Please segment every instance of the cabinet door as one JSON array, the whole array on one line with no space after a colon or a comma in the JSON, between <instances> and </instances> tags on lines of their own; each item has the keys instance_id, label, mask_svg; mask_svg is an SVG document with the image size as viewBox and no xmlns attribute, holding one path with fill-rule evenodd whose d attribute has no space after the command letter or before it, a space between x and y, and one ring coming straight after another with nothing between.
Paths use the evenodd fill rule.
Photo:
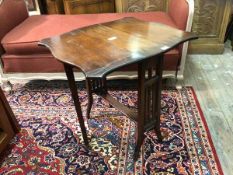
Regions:
<instances>
[{"instance_id":1,"label":"cabinet door","mask_svg":"<svg viewBox=\"0 0 233 175\"><path fill-rule=\"evenodd\" d=\"M102 0L100 4L100 13L111 13L115 12L115 0Z\"/></svg>"},{"instance_id":2,"label":"cabinet door","mask_svg":"<svg viewBox=\"0 0 233 175\"><path fill-rule=\"evenodd\" d=\"M64 14L64 9L63 0L46 0L46 5L47 13L50 14Z\"/></svg>"},{"instance_id":3,"label":"cabinet door","mask_svg":"<svg viewBox=\"0 0 233 175\"><path fill-rule=\"evenodd\" d=\"M67 14L76 14L93 13L99 13L99 7L98 0L85 0L87 1L83 0L64 0L64 6L66 15Z\"/></svg>"},{"instance_id":4,"label":"cabinet door","mask_svg":"<svg viewBox=\"0 0 233 175\"><path fill-rule=\"evenodd\" d=\"M114 0L64 0L64 6L66 15L67 14L82 14L99 13L105 13L114 12L115 6Z\"/></svg>"},{"instance_id":5,"label":"cabinet door","mask_svg":"<svg viewBox=\"0 0 233 175\"><path fill-rule=\"evenodd\" d=\"M14 135L14 131L9 120L8 119L7 112L5 110L4 105L0 99L0 152L6 147L9 142L13 137Z\"/></svg>"}]
</instances>

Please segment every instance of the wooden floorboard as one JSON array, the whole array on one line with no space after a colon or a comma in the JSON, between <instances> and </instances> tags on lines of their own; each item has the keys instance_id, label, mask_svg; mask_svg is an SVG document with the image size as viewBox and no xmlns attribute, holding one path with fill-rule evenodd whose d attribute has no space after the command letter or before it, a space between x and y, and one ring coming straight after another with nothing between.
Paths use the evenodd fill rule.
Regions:
<instances>
[{"instance_id":1,"label":"wooden floorboard","mask_svg":"<svg viewBox=\"0 0 233 175\"><path fill-rule=\"evenodd\" d=\"M229 175L233 175L233 53L230 48L229 44L226 44L224 54L220 55L189 55L187 59L185 73L185 79L184 84L193 86L207 122L212 138L215 147L223 170L224 174Z\"/></svg>"}]
</instances>

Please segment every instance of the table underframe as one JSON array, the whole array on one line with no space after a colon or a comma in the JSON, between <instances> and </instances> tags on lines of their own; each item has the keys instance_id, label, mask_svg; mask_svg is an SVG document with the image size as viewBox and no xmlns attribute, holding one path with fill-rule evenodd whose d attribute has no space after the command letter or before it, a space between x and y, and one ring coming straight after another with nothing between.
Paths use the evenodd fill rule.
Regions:
<instances>
[{"instance_id":1,"label":"table underframe","mask_svg":"<svg viewBox=\"0 0 233 175\"><path fill-rule=\"evenodd\" d=\"M86 77L86 85L88 97L87 118L89 118L93 102L93 93L97 94L105 99L113 106L118 109L122 112L128 117L132 120L136 122L137 129L136 132L136 146L134 156L135 161L138 158L140 149L143 143L144 137L144 132L154 129L157 135L158 141L160 142L162 141L162 137L160 129L160 121L161 99L162 80L163 60L163 54L155 56L142 60L137 63L138 67L138 110L133 110L124 105L113 98L108 92L106 80L106 76L94 78ZM74 66L64 63L65 71L68 79L69 85L80 125L85 145L88 146L87 132L85 126L79 99L73 71Z\"/></svg>"}]
</instances>

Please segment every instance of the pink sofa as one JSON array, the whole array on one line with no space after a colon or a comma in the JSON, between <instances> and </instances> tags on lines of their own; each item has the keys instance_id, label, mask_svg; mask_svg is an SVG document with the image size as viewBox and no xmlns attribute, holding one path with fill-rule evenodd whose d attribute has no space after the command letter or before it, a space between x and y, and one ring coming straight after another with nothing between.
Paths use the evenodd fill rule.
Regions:
<instances>
[{"instance_id":1,"label":"pink sofa","mask_svg":"<svg viewBox=\"0 0 233 175\"><path fill-rule=\"evenodd\" d=\"M13 74L20 73L38 73L59 72L63 72L63 65L55 59L47 48L38 45L38 41L42 39L70 31L74 29L94 24L105 22L131 16L146 21L152 21L166 24L170 26L184 30L187 30L187 23L190 12L190 4L185 0L171 0L169 5L168 12L151 12L129 13L90 14L72 15L45 15L29 16L25 4L23 0L4 0L0 6L0 12L1 22L0 20L1 59L3 72L2 77L6 74L13 73ZM182 51L183 47L178 47L165 54L165 70L176 72L180 67L182 56ZM134 70L132 66L129 70Z\"/></svg>"}]
</instances>

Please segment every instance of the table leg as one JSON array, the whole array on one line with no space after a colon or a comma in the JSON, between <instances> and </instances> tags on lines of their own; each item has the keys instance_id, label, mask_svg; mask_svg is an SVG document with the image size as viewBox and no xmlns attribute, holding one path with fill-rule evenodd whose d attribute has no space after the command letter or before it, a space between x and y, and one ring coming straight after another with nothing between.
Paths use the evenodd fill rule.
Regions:
<instances>
[{"instance_id":1,"label":"table leg","mask_svg":"<svg viewBox=\"0 0 233 175\"><path fill-rule=\"evenodd\" d=\"M161 99L162 83L162 79L163 63L163 56L162 56L158 59L158 63L156 65L156 75L158 78L157 85L156 85L154 90L155 96L155 106L157 113L157 115L155 115L156 119L155 127L155 131L157 135L159 143L160 142L162 142L162 137L160 129L160 119L161 103Z\"/></svg>"},{"instance_id":2,"label":"table leg","mask_svg":"<svg viewBox=\"0 0 233 175\"><path fill-rule=\"evenodd\" d=\"M145 106L145 99L144 101L145 95L145 86L144 88L145 80L145 68L144 63L139 63L138 68L138 111L137 126L136 137L137 141L136 142L136 146L134 156L134 160L136 161L139 156L139 152L142 144L143 143L144 135L144 124Z\"/></svg>"},{"instance_id":3,"label":"table leg","mask_svg":"<svg viewBox=\"0 0 233 175\"><path fill-rule=\"evenodd\" d=\"M162 74L163 66L163 55L161 55L161 56L143 61L143 62L138 64L138 110L137 125L137 129L136 136L137 134L137 139L134 157L134 160L138 160L137 159L139 155L139 152L144 139L144 132L153 129L154 127L158 138L158 142L162 141L162 137L160 129L160 121L161 99ZM147 77L145 76L148 75Z\"/></svg>"},{"instance_id":4,"label":"table leg","mask_svg":"<svg viewBox=\"0 0 233 175\"><path fill-rule=\"evenodd\" d=\"M93 94L92 89L92 83L91 79L87 78L86 81L86 85L87 91L88 101L86 115L88 119L90 118L90 114L93 103L93 97L92 92Z\"/></svg>"},{"instance_id":5,"label":"table leg","mask_svg":"<svg viewBox=\"0 0 233 175\"><path fill-rule=\"evenodd\" d=\"M69 84L69 85L71 92L74 103L74 104L78 118L80 124L81 130L85 145L88 146L88 142L86 130L82 113L79 99L77 89L75 82L74 74L73 71L73 67L69 65L64 63L64 67L67 77Z\"/></svg>"},{"instance_id":6,"label":"table leg","mask_svg":"<svg viewBox=\"0 0 233 175\"><path fill-rule=\"evenodd\" d=\"M91 110L93 103L93 93L97 93L95 94L102 96L107 94L107 88L106 81L106 77L101 77L103 78L87 78L86 80L86 84L88 99L87 112L87 116L89 119Z\"/></svg>"}]
</instances>

